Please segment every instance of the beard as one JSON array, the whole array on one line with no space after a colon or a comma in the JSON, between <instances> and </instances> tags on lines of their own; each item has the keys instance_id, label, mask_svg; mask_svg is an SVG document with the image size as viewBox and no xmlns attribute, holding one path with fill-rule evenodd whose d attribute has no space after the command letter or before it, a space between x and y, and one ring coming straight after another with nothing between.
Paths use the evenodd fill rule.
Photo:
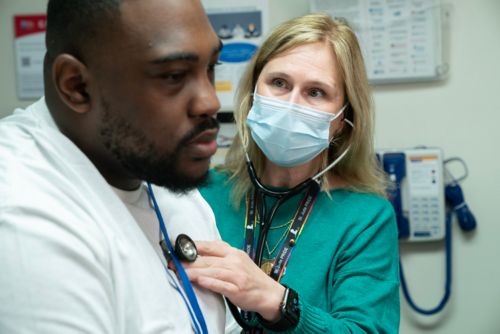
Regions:
<instances>
[{"instance_id":1,"label":"beard","mask_svg":"<svg viewBox=\"0 0 500 334\"><path fill-rule=\"evenodd\" d=\"M123 118L118 112L112 112L110 105L106 101L102 101L103 113L101 127L99 132L106 148L121 165L134 177L166 188L177 193L185 193L195 188L205 185L208 178L208 170L201 176L188 175L179 168L179 163L183 150L188 142L207 129L219 128L218 121L210 116L206 118L180 140L171 152L162 152L145 134L141 129L134 127L132 123Z\"/></svg>"}]
</instances>

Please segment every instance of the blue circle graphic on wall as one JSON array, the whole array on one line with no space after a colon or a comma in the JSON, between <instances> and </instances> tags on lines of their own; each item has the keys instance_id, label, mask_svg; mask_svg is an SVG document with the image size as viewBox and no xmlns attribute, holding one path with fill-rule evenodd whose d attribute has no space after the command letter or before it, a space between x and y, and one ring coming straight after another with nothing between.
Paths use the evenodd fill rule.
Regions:
<instances>
[{"instance_id":1,"label":"blue circle graphic on wall","mask_svg":"<svg viewBox=\"0 0 500 334\"><path fill-rule=\"evenodd\" d=\"M224 45L220 55L220 60L224 62L233 63L244 62L249 61L257 49L256 45L248 43L229 43Z\"/></svg>"}]
</instances>

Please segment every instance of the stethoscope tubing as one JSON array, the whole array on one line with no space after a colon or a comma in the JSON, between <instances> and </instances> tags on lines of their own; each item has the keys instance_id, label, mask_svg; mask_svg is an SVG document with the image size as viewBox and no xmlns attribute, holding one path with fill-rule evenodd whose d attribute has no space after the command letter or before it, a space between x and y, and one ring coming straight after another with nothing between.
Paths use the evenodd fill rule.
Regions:
<instances>
[{"instance_id":1,"label":"stethoscope tubing","mask_svg":"<svg viewBox=\"0 0 500 334\"><path fill-rule=\"evenodd\" d=\"M247 166L250 179L255 188L259 197L260 203L262 203L260 213L261 219L261 223L259 235L257 243L256 252L254 258L254 262L259 266L261 265L262 261L264 246L269 229L276 212L282 204L292 197L302 192L314 182L318 182L313 178L309 178L296 186L290 189L278 191L270 189L261 183L256 174L255 170L251 161L247 160ZM269 215L267 215L265 203L265 197L267 196L277 198L277 200L271 208Z\"/></svg>"}]
</instances>

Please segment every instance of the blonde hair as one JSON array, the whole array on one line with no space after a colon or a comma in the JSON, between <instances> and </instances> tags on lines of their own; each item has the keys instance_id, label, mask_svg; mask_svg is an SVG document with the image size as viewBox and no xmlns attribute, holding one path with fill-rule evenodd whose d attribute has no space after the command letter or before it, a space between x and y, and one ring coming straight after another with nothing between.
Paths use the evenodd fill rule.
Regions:
<instances>
[{"instance_id":1,"label":"blonde hair","mask_svg":"<svg viewBox=\"0 0 500 334\"><path fill-rule=\"evenodd\" d=\"M254 142L246 125L246 119L252 104L252 94L262 69L271 59L289 50L301 45L318 42L326 42L336 56L342 79L345 85L345 99L348 105L344 113L346 118L354 123L354 128L345 125L333 145L322 153L322 168L326 167L349 147L348 153L337 165L322 177L323 190L329 190L328 174L341 178L351 191L374 193L386 196L386 179L377 162L373 146L374 119L371 95L361 51L355 34L345 21L331 18L328 14L308 14L282 23L268 36L249 64L240 82L237 94L234 115L237 128L241 136L236 137L226 156L225 165L217 168L228 173L233 187L233 200L236 207L252 187L247 171L244 147L245 147L258 175L262 175L265 162L265 156Z\"/></svg>"}]
</instances>

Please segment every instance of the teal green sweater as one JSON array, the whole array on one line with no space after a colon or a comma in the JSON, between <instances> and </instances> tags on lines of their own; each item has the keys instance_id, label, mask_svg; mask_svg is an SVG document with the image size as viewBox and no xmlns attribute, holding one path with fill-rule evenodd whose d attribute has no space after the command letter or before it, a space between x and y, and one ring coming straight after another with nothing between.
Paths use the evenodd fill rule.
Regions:
<instances>
[{"instance_id":1,"label":"teal green sweater","mask_svg":"<svg viewBox=\"0 0 500 334\"><path fill-rule=\"evenodd\" d=\"M397 228L393 210L389 202L380 196L339 189L331 191L331 198L324 192L320 193L294 248L281 281L298 292L300 304L300 321L293 333L398 333L399 325L399 292ZM241 204L237 212L232 205L231 194L231 184L227 182L227 175L211 171L211 181L207 187L200 189L201 193L213 209L222 239L237 248L243 248L244 234L245 202ZM282 225L292 218L303 195L297 195L281 206L278 210L272 223L274 227ZM273 258L280 249L279 240L285 232L287 227L271 229L268 238L268 246L263 253L265 258ZM278 242L276 250L268 255L268 250L272 251Z\"/></svg>"}]
</instances>

